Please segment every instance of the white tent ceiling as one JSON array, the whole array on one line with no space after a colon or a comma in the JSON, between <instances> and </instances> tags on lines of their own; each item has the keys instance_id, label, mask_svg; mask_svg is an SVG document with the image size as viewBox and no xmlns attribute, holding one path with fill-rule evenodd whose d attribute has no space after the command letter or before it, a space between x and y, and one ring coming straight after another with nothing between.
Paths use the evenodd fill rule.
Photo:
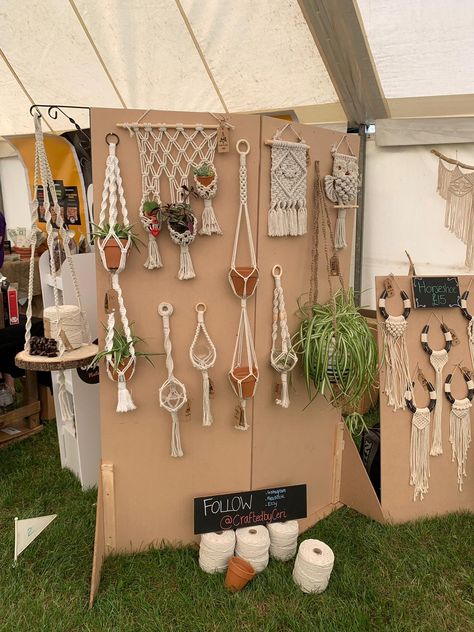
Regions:
<instances>
[{"instance_id":1,"label":"white tent ceiling","mask_svg":"<svg viewBox=\"0 0 474 632\"><path fill-rule=\"evenodd\" d=\"M0 135L31 132L30 104L35 103L209 111L257 111L296 109L302 121L345 121L344 109L339 102L340 89L332 81L336 75L323 63L325 42L314 43L314 32L307 24L298 0L0 0ZM364 35L370 61L379 80L391 116L474 115L474 78L469 61L474 56L474 3L463 0L358 0L356 7L360 20L356 26ZM318 4L334 7L351 4L352 0L314 0L318 17ZM49 121L53 129L65 129L64 120ZM80 124L87 124L87 113L73 113Z\"/></svg>"}]
</instances>

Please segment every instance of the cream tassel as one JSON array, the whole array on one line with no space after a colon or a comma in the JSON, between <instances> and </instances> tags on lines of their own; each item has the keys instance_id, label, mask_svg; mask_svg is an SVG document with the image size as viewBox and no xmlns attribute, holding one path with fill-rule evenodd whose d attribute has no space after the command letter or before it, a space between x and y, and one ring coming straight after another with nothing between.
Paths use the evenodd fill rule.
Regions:
<instances>
[{"instance_id":1,"label":"cream tassel","mask_svg":"<svg viewBox=\"0 0 474 632\"><path fill-rule=\"evenodd\" d=\"M384 339L385 378L384 391L387 396L389 405L393 407L394 411L406 408L404 395L407 384L411 384L408 353L405 336L406 326L406 320L401 316L389 316L385 322L383 327Z\"/></svg>"},{"instance_id":2,"label":"cream tassel","mask_svg":"<svg viewBox=\"0 0 474 632\"><path fill-rule=\"evenodd\" d=\"M248 430L249 426L247 423L246 410L246 401L245 399L241 399L239 400L240 404L240 413L239 424L234 427L239 430L244 431Z\"/></svg>"},{"instance_id":3,"label":"cream tassel","mask_svg":"<svg viewBox=\"0 0 474 632\"><path fill-rule=\"evenodd\" d=\"M198 232L202 235L209 235L216 234L221 235L223 234L213 209L212 203L212 199L206 198L204 201L204 208L202 218L202 229Z\"/></svg>"},{"instance_id":4,"label":"cream tassel","mask_svg":"<svg viewBox=\"0 0 474 632\"><path fill-rule=\"evenodd\" d=\"M127 387L127 383L124 377L120 376L118 380L118 398L116 412L123 413L131 411L137 409L132 399L132 397Z\"/></svg>"},{"instance_id":5,"label":"cream tassel","mask_svg":"<svg viewBox=\"0 0 474 632\"><path fill-rule=\"evenodd\" d=\"M209 375L207 370L202 370L203 390L203 426L211 426L213 422L213 418L210 405L210 388Z\"/></svg>"},{"instance_id":6,"label":"cream tassel","mask_svg":"<svg viewBox=\"0 0 474 632\"><path fill-rule=\"evenodd\" d=\"M192 260L189 252L189 248L187 244L181 244L180 247L180 266L178 274L178 280L186 280L191 279L196 277L195 272L193 266Z\"/></svg>"},{"instance_id":7,"label":"cream tassel","mask_svg":"<svg viewBox=\"0 0 474 632\"><path fill-rule=\"evenodd\" d=\"M177 411L171 411L172 421L172 428L171 451L171 457L182 457L183 453L181 445L180 433L179 422L179 417Z\"/></svg>"},{"instance_id":8,"label":"cream tassel","mask_svg":"<svg viewBox=\"0 0 474 632\"><path fill-rule=\"evenodd\" d=\"M456 400L452 407L450 415L450 435L449 439L452 447L452 461L457 461L457 479L460 492L462 491L463 483L463 479L466 475L466 466L468 449L471 441L471 428L470 409L472 405L470 401L466 398L465 400Z\"/></svg>"},{"instance_id":9,"label":"cream tassel","mask_svg":"<svg viewBox=\"0 0 474 632\"><path fill-rule=\"evenodd\" d=\"M150 270L160 268L163 266L162 260L160 254L156 240L150 232L148 235L148 256L144 264L144 267Z\"/></svg>"},{"instance_id":10,"label":"cream tassel","mask_svg":"<svg viewBox=\"0 0 474 632\"><path fill-rule=\"evenodd\" d=\"M298 207L297 213L298 235L303 235L307 233L307 208L305 202Z\"/></svg>"},{"instance_id":11,"label":"cream tassel","mask_svg":"<svg viewBox=\"0 0 474 632\"><path fill-rule=\"evenodd\" d=\"M274 402L284 408L288 408L290 403L289 397L288 380L288 376L287 372L281 372L281 387L280 398L277 398Z\"/></svg>"},{"instance_id":12,"label":"cream tassel","mask_svg":"<svg viewBox=\"0 0 474 632\"><path fill-rule=\"evenodd\" d=\"M283 207L281 202L276 202L271 208L268 215L268 236L274 236L281 237L289 234L289 229L286 212Z\"/></svg>"},{"instance_id":13,"label":"cream tassel","mask_svg":"<svg viewBox=\"0 0 474 632\"><path fill-rule=\"evenodd\" d=\"M335 247L338 249L343 249L347 247L346 238L346 209L339 208L338 212L335 230Z\"/></svg>"},{"instance_id":14,"label":"cream tassel","mask_svg":"<svg viewBox=\"0 0 474 632\"><path fill-rule=\"evenodd\" d=\"M430 362L435 369L436 379L435 386L437 402L434 412L432 441L430 453L431 456L437 456L443 454L442 441L442 413L443 391L444 383L442 373L444 367L448 359L448 354L446 350L442 350L440 351L433 351L430 357Z\"/></svg>"},{"instance_id":15,"label":"cream tassel","mask_svg":"<svg viewBox=\"0 0 474 632\"><path fill-rule=\"evenodd\" d=\"M410 453L410 485L414 486L414 502L418 497L423 500L424 495L428 492L430 471L429 462L429 447L430 439L429 435L430 415L429 409L418 409L413 413L412 422L411 442Z\"/></svg>"}]
</instances>

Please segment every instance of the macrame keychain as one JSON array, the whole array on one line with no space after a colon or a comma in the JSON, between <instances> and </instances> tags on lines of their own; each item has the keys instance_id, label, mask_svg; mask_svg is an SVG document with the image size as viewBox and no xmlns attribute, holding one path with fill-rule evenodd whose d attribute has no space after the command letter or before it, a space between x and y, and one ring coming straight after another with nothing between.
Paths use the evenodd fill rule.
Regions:
<instances>
[{"instance_id":1,"label":"macrame keychain","mask_svg":"<svg viewBox=\"0 0 474 632\"><path fill-rule=\"evenodd\" d=\"M469 296L469 289L462 294L461 299L461 311L463 315L468 322L467 331L471 361L473 367L474 369L474 320L467 307L467 303Z\"/></svg>"},{"instance_id":2,"label":"macrame keychain","mask_svg":"<svg viewBox=\"0 0 474 632\"><path fill-rule=\"evenodd\" d=\"M407 320L411 310L411 302L404 290L399 293L403 302L404 310L402 314L397 316L389 315L386 309L387 290L384 289L379 299L378 305L380 314L383 318L382 331L384 343L385 381L383 390L388 399L388 404L393 407L394 411L405 408L405 400L404 393L407 385L411 384L408 353L406 339Z\"/></svg>"},{"instance_id":3,"label":"macrame keychain","mask_svg":"<svg viewBox=\"0 0 474 632\"><path fill-rule=\"evenodd\" d=\"M127 381L131 379L135 371L136 355L119 279L119 274L124 270L131 243L131 234L127 230L127 239L118 237L115 231L118 221L117 198L120 203L123 225L126 229L130 227L127 208L116 150L119 140L115 134L109 134L105 137L109 147L109 153L106 163L105 177L98 225L101 230L109 229L105 238L97 240L99 252L104 268L110 273L112 287L117 296L120 318L130 354L127 360L116 366L113 353L113 345L115 330L115 310L109 310L106 334L105 338L106 364L107 373L110 379L118 383L118 391L117 412L128 412L136 408L131 395L127 388ZM119 252L119 257L115 262L114 252Z\"/></svg>"},{"instance_id":4,"label":"macrame keychain","mask_svg":"<svg viewBox=\"0 0 474 632\"><path fill-rule=\"evenodd\" d=\"M451 383L453 375L449 374L446 379L444 387L446 396L451 405L450 422L450 434L449 438L452 448L452 461L457 461L457 479L460 492L462 491L463 479L466 475L466 467L468 450L471 440L471 413L472 401L474 394L474 383L469 373L461 369L465 381L468 389L467 396L460 400L455 399L451 393Z\"/></svg>"},{"instance_id":5,"label":"macrame keychain","mask_svg":"<svg viewBox=\"0 0 474 632\"><path fill-rule=\"evenodd\" d=\"M181 444L178 412L187 403L187 395L185 385L176 378L173 373L174 369L174 363L172 357L172 345L170 335L170 317L173 312L173 305L164 302L159 304L158 309L158 313L162 318L163 323L164 345L166 356L166 365L168 376L166 380L159 389L159 396L160 406L171 414L172 420L171 457L182 457L183 455Z\"/></svg>"},{"instance_id":6,"label":"macrame keychain","mask_svg":"<svg viewBox=\"0 0 474 632\"><path fill-rule=\"evenodd\" d=\"M325 176L324 181L326 195L331 201L335 203L335 207L338 211L335 234L335 238L336 248L342 249L347 247L346 236L346 213L347 209L358 209L356 202L359 183L359 175L358 160L351 148L347 139L347 135L344 135L341 139L338 144L333 147L331 151L333 158L333 166L332 175ZM343 154L338 152L339 148L345 140L350 154Z\"/></svg>"},{"instance_id":7,"label":"macrame keychain","mask_svg":"<svg viewBox=\"0 0 474 632\"><path fill-rule=\"evenodd\" d=\"M430 469L429 460L430 438L430 418L431 412L436 408L436 393L433 385L429 382L426 383L426 387L429 393L429 403L427 407L423 408L418 408L414 402L413 389L414 384L410 379L405 395L406 405L412 414L412 423L410 453L410 483L414 488L414 502L419 497L421 501L428 490L429 484Z\"/></svg>"},{"instance_id":8,"label":"macrame keychain","mask_svg":"<svg viewBox=\"0 0 474 632\"><path fill-rule=\"evenodd\" d=\"M281 376L280 394L275 400L276 404L288 409L289 403L288 374L293 370L297 362L297 355L292 346L291 339L288 328L284 297L281 281L283 270L281 265L275 265L272 270L272 275L274 279L273 310L272 337L272 346L270 358L271 365ZM277 344L278 337L280 337L280 344Z\"/></svg>"},{"instance_id":9,"label":"macrame keychain","mask_svg":"<svg viewBox=\"0 0 474 632\"><path fill-rule=\"evenodd\" d=\"M287 123L284 127L276 131L272 139L264 143L271 146L271 204L268 216L268 235L276 237L305 235L307 231L307 205L306 201L307 189L307 168L309 147L291 123ZM298 142L285 141L281 139L283 132L288 128L298 137Z\"/></svg>"},{"instance_id":10,"label":"macrame keychain","mask_svg":"<svg viewBox=\"0 0 474 632\"><path fill-rule=\"evenodd\" d=\"M212 201L217 193L218 175L214 164L208 160L204 160L193 170L196 193L204 200L204 208L202 218L202 227L198 234L211 236L213 234L223 235L213 208Z\"/></svg>"},{"instance_id":11,"label":"macrame keychain","mask_svg":"<svg viewBox=\"0 0 474 632\"><path fill-rule=\"evenodd\" d=\"M203 390L203 417L202 426L210 426L213 422L213 418L210 405L210 395L211 385L208 372L214 365L217 358L216 349L208 333L205 323L204 315L207 308L205 304L201 302L196 304L195 308L197 313L197 325L193 341L189 351L190 358L192 366L202 372ZM204 337L204 343L200 340Z\"/></svg>"},{"instance_id":12,"label":"macrame keychain","mask_svg":"<svg viewBox=\"0 0 474 632\"><path fill-rule=\"evenodd\" d=\"M247 300L254 292L258 281L258 271L249 215L247 197L247 174L246 157L250 150L249 142L241 138L235 145L240 157L239 177L240 195L240 202L229 275L229 281L236 296L241 299L241 310L238 330L229 377L232 388L239 399L240 407L239 424L235 427L240 430L248 430L246 415L246 401L254 396L259 376L256 356L251 328L246 306ZM237 266L236 261L242 215L246 225L251 266ZM239 149L242 144L244 149Z\"/></svg>"},{"instance_id":13,"label":"macrame keychain","mask_svg":"<svg viewBox=\"0 0 474 632\"><path fill-rule=\"evenodd\" d=\"M442 404L443 380L442 371L448 360L448 354L452 345L452 334L444 322L440 326L445 339L445 345L443 349L439 350L432 350L428 343L429 324L424 326L421 335L421 342L423 350L429 355L431 365L433 366L436 376L436 386L437 404L434 416L432 442L430 453L431 456L437 456L443 453L442 442Z\"/></svg>"}]
</instances>

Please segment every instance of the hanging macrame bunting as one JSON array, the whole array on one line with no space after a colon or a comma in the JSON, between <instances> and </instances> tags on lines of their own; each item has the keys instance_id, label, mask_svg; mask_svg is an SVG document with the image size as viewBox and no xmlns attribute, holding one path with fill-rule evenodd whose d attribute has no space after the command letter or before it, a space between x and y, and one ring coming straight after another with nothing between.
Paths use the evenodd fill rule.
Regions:
<instances>
[{"instance_id":1,"label":"hanging macrame bunting","mask_svg":"<svg viewBox=\"0 0 474 632\"><path fill-rule=\"evenodd\" d=\"M378 305L380 313L384 320L382 328L384 347L385 380L383 390L387 397L389 406L393 406L394 411L405 408L405 402L406 398L404 394L407 386L411 384L408 353L406 339L407 320L411 310L411 302L404 290L400 292L404 308L403 314L396 316L389 315L386 309L386 301L388 294L385 289L380 296Z\"/></svg>"},{"instance_id":2,"label":"hanging macrame bunting","mask_svg":"<svg viewBox=\"0 0 474 632\"><path fill-rule=\"evenodd\" d=\"M424 326L421 335L421 342L423 350L429 355L431 365L433 366L436 376L436 385L437 405L435 411L433 422L433 430L432 443L430 453L431 456L437 456L443 453L442 442L442 404L443 380L442 371L448 360L448 354L452 345L452 335L448 327L442 322L441 327L445 340L445 345L443 349L439 350L432 350L428 343L429 324Z\"/></svg>"},{"instance_id":3,"label":"hanging macrame bunting","mask_svg":"<svg viewBox=\"0 0 474 632\"><path fill-rule=\"evenodd\" d=\"M215 347L208 333L205 323L204 315L207 308L205 304L201 302L196 304L197 320L197 325L194 337L189 352L191 362L193 367L201 371L203 386L203 417L202 426L210 426L213 422L213 418L210 403L210 395L211 385L208 371L214 366L217 356Z\"/></svg>"},{"instance_id":4,"label":"hanging macrame bunting","mask_svg":"<svg viewBox=\"0 0 474 632\"><path fill-rule=\"evenodd\" d=\"M335 207L338 211L335 234L335 240L336 248L342 249L347 247L346 232L346 210L359 208L356 202L359 183L359 173L358 160L351 148L348 142L347 135L344 135L336 146L332 147L333 164L332 175L325 176L324 181L325 191L328 198L335 203ZM350 153L344 154L339 152L339 146L345 141Z\"/></svg>"},{"instance_id":5,"label":"hanging macrame bunting","mask_svg":"<svg viewBox=\"0 0 474 632\"><path fill-rule=\"evenodd\" d=\"M166 380L159 389L159 396L160 406L170 413L172 420L171 457L183 457L183 452L181 443L178 412L187 403L187 395L185 385L176 378L173 373L174 369L174 364L172 356L172 345L170 335L170 317L173 312L173 306L168 303L161 303L158 307L158 313L162 318L163 324L164 346L166 357L166 365L168 376Z\"/></svg>"},{"instance_id":6,"label":"hanging macrame bunting","mask_svg":"<svg viewBox=\"0 0 474 632\"><path fill-rule=\"evenodd\" d=\"M428 492L430 471L429 460L430 438L430 418L431 412L436 408L436 393L432 384L427 381L426 386L429 393L429 402L428 407L422 408L418 408L414 402L413 389L413 384L410 379L407 385L409 386L405 393L406 405L412 414L412 423L410 453L410 483L414 488L414 502L418 499L423 500L424 495Z\"/></svg>"},{"instance_id":7,"label":"hanging macrame bunting","mask_svg":"<svg viewBox=\"0 0 474 632\"><path fill-rule=\"evenodd\" d=\"M452 461L457 461L457 479L460 492L462 490L463 484L463 480L466 475L466 467L468 450L471 440L471 414L472 400L474 396L474 383L467 372L462 371L468 389L468 393L466 397L460 400L455 399L451 393L451 388L452 374L449 374L446 379L444 388L446 396L451 405L450 422L450 433L449 438L452 448Z\"/></svg>"},{"instance_id":8,"label":"hanging macrame bunting","mask_svg":"<svg viewBox=\"0 0 474 632\"><path fill-rule=\"evenodd\" d=\"M469 296L469 289L462 294L461 299L461 311L463 315L468 322L467 329L467 334L469 346L471 362L474 369L474 320L468 309L467 303Z\"/></svg>"},{"instance_id":9,"label":"hanging macrame bunting","mask_svg":"<svg viewBox=\"0 0 474 632\"><path fill-rule=\"evenodd\" d=\"M293 126L289 123L281 129L276 131L272 139L264 143L271 146L271 205L268 216L268 235L275 237L304 235L307 231L307 160L309 147ZM281 136L288 127L298 137L298 142L282 141Z\"/></svg>"},{"instance_id":10,"label":"hanging macrame bunting","mask_svg":"<svg viewBox=\"0 0 474 632\"><path fill-rule=\"evenodd\" d=\"M133 377L136 363L136 356L131 332L119 280L120 273L124 270L131 243L130 225L116 150L118 139L115 134L108 134L107 138L109 153L106 163L105 177L98 225L101 230L107 232L105 237L97 240L98 247L103 266L111 274L111 285L117 296L121 324L128 348L129 354L128 359L123 361L117 366L114 359L113 350L114 336L116 332L115 310L111 309L108 314L107 328L105 337L106 363L107 373L110 379L117 382L118 392L117 412L128 412L136 408L131 395L127 387L127 382ZM119 216L119 211L117 202L119 202L123 226L127 234L127 238L119 237L116 232ZM109 137L116 140L108 142Z\"/></svg>"},{"instance_id":11,"label":"hanging macrame bunting","mask_svg":"<svg viewBox=\"0 0 474 632\"><path fill-rule=\"evenodd\" d=\"M275 265L272 270L272 275L274 279L273 310L272 337L272 345L270 359L271 366L280 374L281 380L279 395L275 398L275 403L287 409L290 404L288 382L288 375L294 368L297 362L297 355L292 346L291 337L289 333L281 278L283 270L281 265Z\"/></svg>"},{"instance_id":12,"label":"hanging macrame bunting","mask_svg":"<svg viewBox=\"0 0 474 632\"><path fill-rule=\"evenodd\" d=\"M241 301L240 319L229 378L232 388L239 399L240 407L240 417L236 428L240 430L247 430L246 405L247 400L253 398L259 377L257 362L250 322L247 311L247 299L254 293L258 280L258 271L249 215L247 197L247 174L246 157L250 150L249 142L241 138L235 145L240 157L239 178L240 202L229 275L229 281L235 294ZM242 217L243 215L245 221L251 266L238 266L236 260Z\"/></svg>"}]
</instances>

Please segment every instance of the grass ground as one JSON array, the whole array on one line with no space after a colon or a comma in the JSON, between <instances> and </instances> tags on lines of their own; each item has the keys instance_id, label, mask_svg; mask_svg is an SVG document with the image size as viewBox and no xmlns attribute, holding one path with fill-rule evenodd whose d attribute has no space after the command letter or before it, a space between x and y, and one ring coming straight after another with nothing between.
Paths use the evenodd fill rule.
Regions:
<instances>
[{"instance_id":1,"label":"grass ground","mask_svg":"<svg viewBox=\"0 0 474 632\"><path fill-rule=\"evenodd\" d=\"M224 632L301 632L405 631L413 632L474 631L474 516L462 514L395 527L379 525L348 509L340 510L318 524L302 537L315 537L328 543L335 551L336 563L328 589L323 595L303 595L293 583L291 576L292 564L272 561L267 570L255 579L243 592L232 596L224 589L222 576L207 576L199 570L195 548L170 549L108 559L104 567L100 592L93 610L88 612L87 605L94 528L95 492L82 493L73 475L60 469L55 426L50 424L36 437L0 452L0 631L5 632ZM22 555L18 567L12 568L14 515L24 518L57 512L58 517Z\"/></svg>"}]
</instances>

